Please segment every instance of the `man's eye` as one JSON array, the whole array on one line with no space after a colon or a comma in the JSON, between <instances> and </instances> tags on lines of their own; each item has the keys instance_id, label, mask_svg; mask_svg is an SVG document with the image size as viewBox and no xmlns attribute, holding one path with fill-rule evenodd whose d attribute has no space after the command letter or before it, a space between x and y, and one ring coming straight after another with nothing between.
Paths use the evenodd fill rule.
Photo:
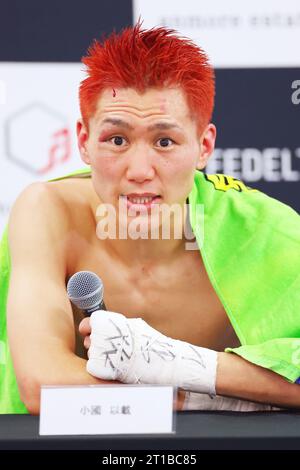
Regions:
<instances>
[{"instance_id":1,"label":"man's eye","mask_svg":"<svg viewBox=\"0 0 300 470\"><path fill-rule=\"evenodd\" d=\"M174 142L172 139L168 138L162 138L158 140L160 148L161 147L167 147L171 146Z\"/></svg>"},{"instance_id":2,"label":"man's eye","mask_svg":"<svg viewBox=\"0 0 300 470\"><path fill-rule=\"evenodd\" d=\"M125 141L126 140L122 137L120 136L115 136L110 139L109 139L114 145L118 146L122 146Z\"/></svg>"}]
</instances>

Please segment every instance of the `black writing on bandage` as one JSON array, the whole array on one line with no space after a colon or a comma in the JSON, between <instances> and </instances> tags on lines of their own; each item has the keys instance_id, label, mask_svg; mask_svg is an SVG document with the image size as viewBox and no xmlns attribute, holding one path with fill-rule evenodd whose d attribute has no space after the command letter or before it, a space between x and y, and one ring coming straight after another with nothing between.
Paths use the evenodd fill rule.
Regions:
<instances>
[{"instance_id":1,"label":"black writing on bandage","mask_svg":"<svg viewBox=\"0 0 300 470\"><path fill-rule=\"evenodd\" d=\"M191 345L189 345L194 354L193 354L189 357L182 356L182 360L194 361L195 362L199 364L202 368L206 369L206 364L205 364L201 355L198 350L197 350Z\"/></svg>"},{"instance_id":2,"label":"black writing on bandage","mask_svg":"<svg viewBox=\"0 0 300 470\"><path fill-rule=\"evenodd\" d=\"M145 336L146 342L141 348L142 353L145 361L150 364L151 362L151 355L159 356L162 360L170 362L176 358L176 355L172 349L174 349L172 345L166 342L154 340L153 342L153 337Z\"/></svg>"},{"instance_id":3,"label":"black writing on bandage","mask_svg":"<svg viewBox=\"0 0 300 470\"><path fill-rule=\"evenodd\" d=\"M132 344L133 344L131 331L124 333L118 325L116 325L112 320L111 322L117 331L117 334L106 338L106 341L109 341L110 345L110 349L104 351L103 354L106 356L105 361L105 366L107 366L107 361L113 370L117 369L115 363L114 365L114 360L116 360L116 354L118 354L121 347L121 352L120 361L124 361L124 358L130 360L133 353L132 348Z\"/></svg>"}]
</instances>

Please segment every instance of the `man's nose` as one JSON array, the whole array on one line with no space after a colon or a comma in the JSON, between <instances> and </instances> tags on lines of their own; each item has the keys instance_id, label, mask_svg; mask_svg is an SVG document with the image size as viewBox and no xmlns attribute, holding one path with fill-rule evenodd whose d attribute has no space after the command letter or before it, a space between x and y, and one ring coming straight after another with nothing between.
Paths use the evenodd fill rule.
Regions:
<instances>
[{"instance_id":1,"label":"man's nose","mask_svg":"<svg viewBox=\"0 0 300 470\"><path fill-rule=\"evenodd\" d=\"M126 174L128 180L134 180L139 182L143 182L143 181L148 179L152 179L155 173L151 156L151 151L143 146L138 146L134 151L130 152L130 155L128 155L127 166L127 176Z\"/></svg>"}]
</instances>

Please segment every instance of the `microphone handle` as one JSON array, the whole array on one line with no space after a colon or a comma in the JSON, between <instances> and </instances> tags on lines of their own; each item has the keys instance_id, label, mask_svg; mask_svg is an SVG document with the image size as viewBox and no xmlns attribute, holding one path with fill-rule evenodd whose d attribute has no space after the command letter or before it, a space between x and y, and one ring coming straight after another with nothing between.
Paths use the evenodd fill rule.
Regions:
<instances>
[{"instance_id":1,"label":"microphone handle","mask_svg":"<svg viewBox=\"0 0 300 470\"><path fill-rule=\"evenodd\" d=\"M90 316L94 311L101 310L107 310L103 299L102 299L101 303L99 305L89 309L84 310L86 316Z\"/></svg>"}]
</instances>

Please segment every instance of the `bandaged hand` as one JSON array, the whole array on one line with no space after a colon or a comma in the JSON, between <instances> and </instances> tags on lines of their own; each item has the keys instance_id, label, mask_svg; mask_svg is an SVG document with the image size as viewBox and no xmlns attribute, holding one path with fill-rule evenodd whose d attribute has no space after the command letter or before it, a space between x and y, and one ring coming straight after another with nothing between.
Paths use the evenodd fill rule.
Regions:
<instances>
[{"instance_id":1,"label":"bandaged hand","mask_svg":"<svg viewBox=\"0 0 300 470\"><path fill-rule=\"evenodd\" d=\"M205 394L189 392L186 392L182 410L194 410L227 411L245 412L268 411L278 411L282 410L282 409L269 404L259 403L254 402L240 399L221 396L217 395L213 397Z\"/></svg>"},{"instance_id":2,"label":"bandaged hand","mask_svg":"<svg viewBox=\"0 0 300 470\"><path fill-rule=\"evenodd\" d=\"M153 384L170 385L194 392L204 393L214 396L216 392L215 390L217 359L217 352L168 337L153 328L140 318L127 318L119 313L100 310L93 313L90 318L90 341L85 341L85 345L88 349L87 371L93 376L106 380L117 380L127 384Z\"/></svg>"}]
</instances>

